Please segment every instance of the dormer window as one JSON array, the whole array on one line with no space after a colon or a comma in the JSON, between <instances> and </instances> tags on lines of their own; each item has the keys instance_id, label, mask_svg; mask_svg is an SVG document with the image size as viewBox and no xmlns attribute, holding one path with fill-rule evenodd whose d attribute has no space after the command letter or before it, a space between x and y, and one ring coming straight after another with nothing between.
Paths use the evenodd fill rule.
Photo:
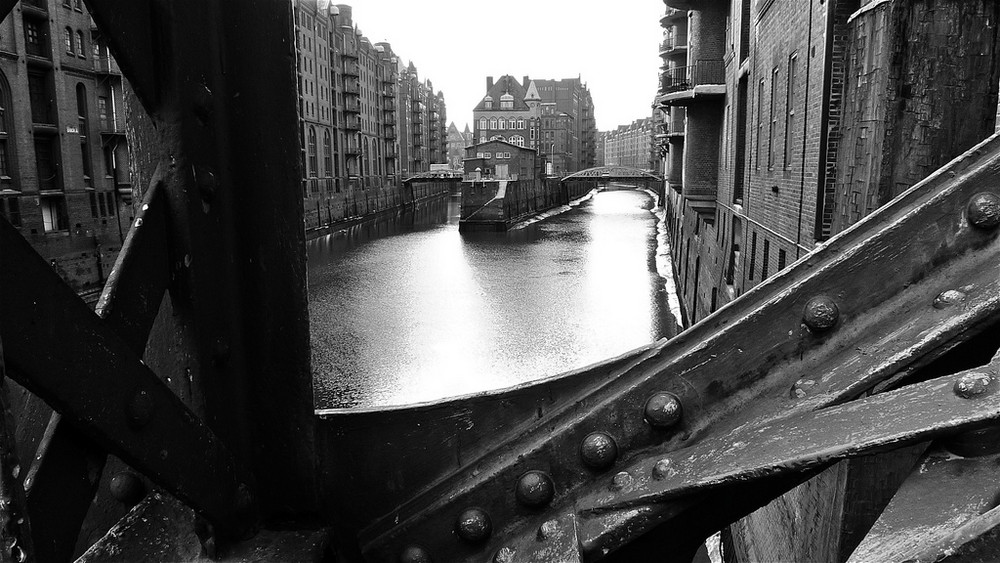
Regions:
<instances>
[{"instance_id":1,"label":"dormer window","mask_svg":"<svg viewBox=\"0 0 1000 563\"><path fill-rule=\"evenodd\" d=\"M485 103L485 109L492 109L492 100L486 100Z\"/></svg>"},{"instance_id":2,"label":"dormer window","mask_svg":"<svg viewBox=\"0 0 1000 563\"><path fill-rule=\"evenodd\" d=\"M513 109L513 100L501 100L501 108L499 109Z\"/></svg>"}]
</instances>

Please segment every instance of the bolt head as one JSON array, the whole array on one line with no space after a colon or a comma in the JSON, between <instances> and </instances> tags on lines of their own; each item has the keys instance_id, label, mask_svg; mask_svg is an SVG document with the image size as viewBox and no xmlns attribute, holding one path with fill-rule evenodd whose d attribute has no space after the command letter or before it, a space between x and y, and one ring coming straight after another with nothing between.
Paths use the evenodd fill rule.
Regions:
<instances>
[{"instance_id":1,"label":"bolt head","mask_svg":"<svg viewBox=\"0 0 1000 563\"><path fill-rule=\"evenodd\" d=\"M618 454L618 449L615 440L608 434L604 432L593 432L585 437L582 442L580 451L583 462L588 466L592 468L602 470L611 467L614 463Z\"/></svg>"},{"instance_id":2,"label":"bolt head","mask_svg":"<svg viewBox=\"0 0 1000 563\"><path fill-rule=\"evenodd\" d=\"M986 192L982 192L974 195L971 199L967 209L967 215L969 223L974 227L986 230L993 229L1000 225L1000 198L997 194Z\"/></svg>"},{"instance_id":3,"label":"bolt head","mask_svg":"<svg viewBox=\"0 0 1000 563\"><path fill-rule=\"evenodd\" d=\"M652 471L652 477L656 480L661 480L665 479L673 473L670 460L666 459L659 459L654 465Z\"/></svg>"},{"instance_id":4,"label":"bolt head","mask_svg":"<svg viewBox=\"0 0 1000 563\"><path fill-rule=\"evenodd\" d=\"M801 378L794 383L790 391L791 398L796 399L801 399L807 396L812 389L816 386L816 379Z\"/></svg>"},{"instance_id":5,"label":"bolt head","mask_svg":"<svg viewBox=\"0 0 1000 563\"><path fill-rule=\"evenodd\" d=\"M677 424L681 419L683 412L681 401L676 395L668 392L660 392L654 394L647 399L644 408L644 417L648 424L655 428L668 428Z\"/></svg>"},{"instance_id":6,"label":"bolt head","mask_svg":"<svg viewBox=\"0 0 1000 563\"><path fill-rule=\"evenodd\" d=\"M496 554L493 559L493 563L513 563L515 555L515 552L512 548L504 546Z\"/></svg>"},{"instance_id":7,"label":"bolt head","mask_svg":"<svg viewBox=\"0 0 1000 563\"><path fill-rule=\"evenodd\" d=\"M492 531L492 524L489 516L482 508L474 507L465 510L460 514L456 522L456 532L461 539L467 542L473 543L480 542L488 538Z\"/></svg>"},{"instance_id":8,"label":"bolt head","mask_svg":"<svg viewBox=\"0 0 1000 563\"><path fill-rule=\"evenodd\" d=\"M611 486L611 489L615 491L619 491L630 485L633 481L633 477L627 472L623 471L618 473L614 476Z\"/></svg>"},{"instance_id":9,"label":"bolt head","mask_svg":"<svg viewBox=\"0 0 1000 563\"><path fill-rule=\"evenodd\" d=\"M937 309L944 309L962 302L966 299L966 294L960 291L954 290L946 290L938 295L933 302L933 307Z\"/></svg>"},{"instance_id":10,"label":"bolt head","mask_svg":"<svg viewBox=\"0 0 1000 563\"><path fill-rule=\"evenodd\" d=\"M517 501L526 507L537 508L547 505L554 498L554 485L550 477L542 471L533 470L525 473L519 478L515 493Z\"/></svg>"},{"instance_id":11,"label":"bolt head","mask_svg":"<svg viewBox=\"0 0 1000 563\"><path fill-rule=\"evenodd\" d=\"M812 332L817 333L824 332L831 329L837 324L839 317L839 309L836 303L829 296L818 296L809 300L804 308L803 317L803 322Z\"/></svg>"},{"instance_id":12,"label":"bolt head","mask_svg":"<svg viewBox=\"0 0 1000 563\"><path fill-rule=\"evenodd\" d=\"M537 539L541 541L548 539L558 534L559 530L558 522L555 520L548 520L539 527L537 534Z\"/></svg>"},{"instance_id":13,"label":"bolt head","mask_svg":"<svg viewBox=\"0 0 1000 563\"><path fill-rule=\"evenodd\" d=\"M431 563L432 560L428 552L420 546L416 545L409 545L404 548L400 554L399 559L399 563Z\"/></svg>"},{"instance_id":14,"label":"bolt head","mask_svg":"<svg viewBox=\"0 0 1000 563\"><path fill-rule=\"evenodd\" d=\"M983 396L987 394L996 388L996 381L990 374L979 372L972 372L961 375L956 381L954 385L954 391L957 396L966 399L971 399Z\"/></svg>"},{"instance_id":15,"label":"bolt head","mask_svg":"<svg viewBox=\"0 0 1000 563\"><path fill-rule=\"evenodd\" d=\"M119 502L129 507L131 507L139 503L146 494L146 487L142 480L136 475L130 472L123 472L117 474L112 477L109 488L112 496Z\"/></svg>"},{"instance_id":16,"label":"bolt head","mask_svg":"<svg viewBox=\"0 0 1000 563\"><path fill-rule=\"evenodd\" d=\"M149 424L153 415L154 407L152 399L145 390L141 390L134 394L127 406L127 413L129 422L132 427L136 429L142 428Z\"/></svg>"}]
</instances>

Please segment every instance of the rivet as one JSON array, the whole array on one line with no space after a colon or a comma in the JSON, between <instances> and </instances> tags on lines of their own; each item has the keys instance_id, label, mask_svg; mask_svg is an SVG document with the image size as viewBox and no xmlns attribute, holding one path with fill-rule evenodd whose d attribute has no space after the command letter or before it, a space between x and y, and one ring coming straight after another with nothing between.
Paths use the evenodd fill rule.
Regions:
<instances>
[{"instance_id":1,"label":"rivet","mask_svg":"<svg viewBox=\"0 0 1000 563\"><path fill-rule=\"evenodd\" d=\"M615 491L619 491L631 484L633 480L632 476L627 472L623 471L616 474L612 480L611 489Z\"/></svg>"},{"instance_id":2,"label":"rivet","mask_svg":"<svg viewBox=\"0 0 1000 563\"><path fill-rule=\"evenodd\" d=\"M476 507L465 509L460 515L456 522L456 532L461 539L467 542L474 543L482 541L486 539L490 536L492 529L492 524L489 516L483 509Z\"/></svg>"},{"instance_id":3,"label":"rivet","mask_svg":"<svg viewBox=\"0 0 1000 563\"><path fill-rule=\"evenodd\" d=\"M399 563L431 563L432 559L426 550L420 546L416 545L409 545L404 548L399 557Z\"/></svg>"},{"instance_id":4,"label":"rivet","mask_svg":"<svg viewBox=\"0 0 1000 563\"><path fill-rule=\"evenodd\" d=\"M937 309L945 309L955 304L963 302L966 298L966 294L960 291L954 290L946 290L938 295L933 302L933 307Z\"/></svg>"},{"instance_id":5,"label":"rivet","mask_svg":"<svg viewBox=\"0 0 1000 563\"><path fill-rule=\"evenodd\" d=\"M130 472L124 472L113 475L109 487L112 497L121 503L129 507L136 505L145 496L146 492L145 484L138 476Z\"/></svg>"},{"instance_id":6,"label":"rivet","mask_svg":"<svg viewBox=\"0 0 1000 563\"><path fill-rule=\"evenodd\" d=\"M586 465L595 469L606 469L613 465L618 455L618 450L617 445L613 438L608 434L604 432L594 432L587 435L582 442L580 451L583 461Z\"/></svg>"},{"instance_id":7,"label":"rivet","mask_svg":"<svg viewBox=\"0 0 1000 563\"><path fill-rule=\"evenodd\" d=\"M807 379L803 378L796 381L791 388L790 395L792 398L799 399L806 397L811 389L816 386L816 381L813 379Z\"/></svg>"},{"instance_id":8,"label":"rivet","mask_svg":"<svg viewBox=\"0 0 1000 563\"><path fill-rule=\"evenodd\" d=\"M558 522L555 520L548 520L539 527L537 534L537 539L541 541L551 538L558 533L559 529Z\"/></svg>"},{"instance_id":9,"label":"rivet","mask_svg":"<svg viewBox=\"0 0 1000 563\"><path fill-rule=\"evenodd\" d=\"M668 428L673 426L679 422L682 416L682 405L680 399L674 394L667 392L660 392L654 394L647 399L644 408L644 416L647 423L656 428Z\"/></svg>"},{"instance_id":10,"label":"rivet","mask_svg":"<svg viewBox=\"0 0 1000 563\"><path fill-rule=\"evenodd\" d=\"M972 372L961 375L956 381L954 385L954 390L955 394L964 399L970 399L985 395L993 389L995 380L991 375L979 372Z\"/></svg>"},{"instance_id":11,"label":"rivet","mask_svg":"<svg viewBox=\"0 0 1000 563\"><path fill-rule=\"evenodd\" d=\"M130 425L135 429L139 429L144 427L151 421L154 408L152 399L145 390L141 390L134 394L127 406L127 414Z\"/></svg>"},{"instance_id":12,"label":"rivet","mask_svg":"<svg viewBox=\"0 0 1000 563\"><path fill-rule=\"evenodd\" d=\"M529 507L540 507L548 504L554 496L554 485L550 477L542 471L533 470L525 473L519 478L515 491L516 499L522 504Z\"/></svg>"},{"instance_id":13,"label":"rivet","mask_svg":"<svg viewBox=\"0 0 1000 563\"><path fill-rule=\"evenodd\" d=\"M499 549L493 559L493 563L513 563L515 555L515 551L509 547L506 546Z\"/></svg>"},{"instance_id":14,"label":"rivet","mask_svg":"<svg viewBox=\"0 0 1000 563\"><path fill-rule=\"evenodd\" d=\"M839 319L839 309L835 302L830 298L826 296L818 296L809 300L804 308L803 317L804 323L813 333L824 332L834 327Z\"/></svg>"},{"instance_id":15,"label":"rivet","mask_svg":"<svg viewBox=\"0 0 1000 563\"><path fill-rule=\"evenodd\" d=\"M663 480L673 473L670 460L666 459L659 459L654 465L652 471L652 477L656 480Z\"/></svg>"},{"instance_id":16,"label":"rivet","mask_svg":"<svg viewBox=\"0 0 1000 563\"><path fill-rule=\"evenodd\" d=\"M992 229L1000 225L1000 196L993 193L984 192L973 195L967 208L967 214L970 224L975 227L982 229Z\"/></svg>"}]
</instances>

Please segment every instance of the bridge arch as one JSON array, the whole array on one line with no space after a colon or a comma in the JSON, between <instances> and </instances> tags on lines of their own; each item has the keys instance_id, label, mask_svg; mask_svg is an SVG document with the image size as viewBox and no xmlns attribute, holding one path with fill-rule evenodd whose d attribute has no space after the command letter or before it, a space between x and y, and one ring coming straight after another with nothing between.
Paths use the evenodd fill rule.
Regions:
<instances>
[{"instance_id":1,"label":"bridge arch","mask_svg":"<svg viewBox=\"0 0 1000 563\"><path fill-rule=\"evenodd\" d=\"M663 177L646 170L623 166L601 166L590 168L576 172L562 178L562 181L575 180L600 180L635 181L639 180L652 181L663 181Z\"/></svg>"}]
</instances>

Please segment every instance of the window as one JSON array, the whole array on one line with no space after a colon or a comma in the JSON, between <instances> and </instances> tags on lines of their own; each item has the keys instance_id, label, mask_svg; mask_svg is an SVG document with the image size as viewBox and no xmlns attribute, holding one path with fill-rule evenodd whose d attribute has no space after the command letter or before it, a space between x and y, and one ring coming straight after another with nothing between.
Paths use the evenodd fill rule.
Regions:
<instances>
[{"instance_id":1,"label":"window","mask_svg":"<svg viewBox=\"0 0 1000 563\"><path fill-rule=\"evenodd\" d=\"M114 216L116 213L116 204L114 195L114 192L107 192L104 194L107 201L107 208L109 216Z\"/></svg>"},{"instance_id":2,"label":"window","mask_svg":"<svg viewBox=\"0 0 1000 563\"><path fill-rule=\"evenodd\" d=\"M76 47L78 57L86 59L86 54L84 38L83 32L78 30L76 33L77 43Z\"/></svg>"},{"instance_id":3,"label":"window","mask_svg":"<svg viewBox=\"0 0 1000 563\"><path fill-rule=\"evenodd\" d=\"M778 262L777 266L779 271L783 270L786 265L787 256L786 255L786 251L782 249L778 249Z\"/></svg>"},{"instance_id":4,"label":"window","mask_svg":"<svg viewBox=\"0 0 1000 563\"><path fill-rule=\"evenodd\" d=\"M517 129L522 130L525 128L525 123L523 119L518 119L517 122Z\"/></svg>"},{"instance_id":5,"label":"window","mask_svg":"<svg viewBox=\"0 0 1000 563\"><path fill-rule=\"evenodd\" d=\"M498 129L503 130L507 128L507 122L505 118L502 117L498 119Z\"/></svg>"},{"instance_id":6,"label":"window","mask_svg":"<svg viewBox=\"0 0 1000 563\"><path fill-rule=\"evenodd\" d=\"M491 118L489 124L489 129L492 130L496 130L498 125L498 122L496 118Z\"/></svg>"},{"instance_id":7,"label":"window","mask_svg":"<svg viewBox=\"0 0 1000 563\"><path fill-rule=\"evenodd\" d=\"M99 117L101 129L106 131L111 129L108 125L108 98L101 95L98 99L98 105Z\"/></svg>"},{"instance_id":8,"label":"window","mask_svg":"<svg viewBox=\"0 0 1000 563\"><path fill-rule=\"evenodd\" d=\"M769 112L770 116L769 129L768 156L768 170L773 169L775 157L774 150L774 138L776 131L777 116L776 112L775 101L776 87L779 69L776 66L772 71L769 98Z\"/></svg>"},{"instance_id":9,"label":"window","mask_svg":"<svg viewBox=\"0 0 1000 563\"><path fill-rule=\"evenodd\" d=\"M501 99L501 109L513 109L513 100L505 100Z\"/></svg>"},{"instance_id":10,"label":"window","mask_svg":"<svg viewBox=\"0 0 1000 563\"><path fill-rule=\"evenodd\" d=\"M8 83L2 73L0 73L0 188L11 188L12 178L15 176L13 167L14 161L12 151L12 144L8 141L12 136L13 130L10 121L11 117L10 106L10 92Z\"/></svg>"},{"instance_id":11,"label":"window","mask_svg":"<svg viewBox=\"0 0 1000 563\"><path fill-rule=\"evenodd\" d=\"M326 177L331 177L333 172L332 155L331 135L328 129L324 133L324 168Z\"/></svg>"},{"instance_id":12,"label":"window","mask_svg":"<svg viewBox=\"0 0 1000 563\"><path fill-rule=\"evenodd\" d=\"M88 141L87 96L84 84L78 83L76 89L78 114L79 136L81 151L83 178L84 186L93 187L92 175L93 176L90 150Z\"/></svg>"},{"instance_id":13,"label":"window","mask_svg":"<svg viewBox=\"0 0 1000 563\"><path fill-rule=\"evenodd\" d=\"M65 196L56 196L40 197L40 205L42 213L44 231L47 232L63 231L68 230L68 218L66 212Z\"/></svg>"},{"instance_id":14,"label":"window","mask_svg":"<svg viewBox=\"0 0 1000 563\"><path fill-rule=\"evenodd\" d=\"M489 152L485 152L484 154L483 152L483 158L492 158L493 154Z\"/></svg>"},{"instance_id":15,"label":"window","mask_svg":"<svg viewBox=\"0 0 1000 563\"><path fill-rule=\"evenodd\" d=\"M82 0L74 0L74 6L77 11L82 11Z\"/></svg>"},{"instance_id":16,"label":"window","mask_svg":"<svg viewBox=\"0 0 1000 563\"><path fill-rule=\"evenodd\" d=\"M761 276L761 281L766 280L769 274L769 253L770 247L769 240L765 238L764 241L762 261Z\"/></svg>"},{"instance_id":17,"label":"window","mask_svg":"<svg viewBox=\"0 0 1000 563\"><path fill-rule=\"evenodd\" d=\"M64 37L65 49L67 53L72 55L75 54L73 35L71 28L67 27L64 30Z\"/></svg>"},{"instance_id":18,"label":"window","mask_svg":"<svg viewBox=\"0 0 1000 563\"><path fill-rule=\"evenodd\" d=\"M763 95L765 87L765 80L761 79L759 83L758 92L758 97L757 116L758 120L756 141L755 158L755 169L760 170L762 137L763 117Z\"/></svg>"},{"instance_id":19,"label":"window","mask_svg":"<svg viewBox=\"0 0 1000 563\"><path fill-rule=\"evenodd\" d=\"M748 270L748 279L753 282L754 279L754 275L756 260L757 232L753 231L751 239L750 264Z\"/></svg>"},{"instance_id":20,"label":"window","mask_svg":"<svg viewBox=\"0 0 1000 563\"><path fill-rule=\"evenodd\" d=\"M499 135L495 135L490 138L491 141L496 140L501 140L501 141L505 140L503 136Z\"/></svg>"},{"instance_id":21,"label":"window","mask_svg":"<svg viewBox=\"0 0 1000 563\"><path fill-rule=\"evenodd\" d=\"M107 216L108 212L107 211L107 203L105 199L103 192L98 199L99 206L100 212L100 216L103 217Z\"/></svg>"},{"instance_id":22,"label":"window","mask_svg":"<svg viewBox=\"0 0 1000 563\"><path fill-rule=\"evenodd\" d=\"M480 119L479 124L479 130L483 130L487 129L487 119L484 117Z\"/></svg>"},{"instance_id":23,"label":"window","mask_svg":"<svg viewBox=\"0 0 1000 563\"><path fill-rule=\"evenodd\" d=\"M797 54L792 54L789 59L788 68L786 100L786 115L784 149L784 167L788 169L791 165L792 145L792 134L795 130L795 85L797 65Z\"/></svg>"},{"instance_id":24,"label":"window","mask_svg":"<svg viewBox=\"0 0 1000 563\"><path fill-rule=\"evenodd\" d=\"M97 196L96 192L92 191L88 193L89 197L89 200L92 218L98 218L99 216L97 201Z\"/></svg>"},{"instance_id":25,"label":"window","mask_svg":"<svg viewBox=\"0 0 1000 563\"><path fill-rule=\"evenodd\" d=\"M524 138L519 135L515 135L510 138L510 142L515 145L522 147L524 146Z\"/></svg>"},{"instance_id":26,"label":"window","mask_svg":"<svg viewBox=\"0 0 1000 563\"><path fill-rule=\"evenodd\" d=\"M58 137L53 138L47 137L36 137L34 142L36 166L39 190L56 190L61 189L60 183L58 182L56 165Z\"/></svg>"},{"instance_id":27,"label":"window","mask_svg":"<svg viewBox=\"0 0 1000 563\"><path fill-rule=\"evenodd\" d=\"M492 100L490 99L486 99L484 105L485 109L492 109Z\"/></svg>"},{"instance_id":28,"label":"window","mask_svg":"<svg viewBox=\"0 0 1000 563\"><path fill-rule=\"evenodd\" d=\"M317 159L317 141L315 127L309 127L308 146L308 174L311 178L317 176L317 170L318 166Z\"/></svg>"},{"instance_id":29,"label":"window","mask_svg":"<svg viewBox=\"0 0 1000 563\"><path fill-rule=\"evenodd\" d=\"M3 204L2 209L8 220L13 226L18 227L22 226L21 220L19 199L16 196L5 198L0 202Z\"/></svg>"}]
</instances>

